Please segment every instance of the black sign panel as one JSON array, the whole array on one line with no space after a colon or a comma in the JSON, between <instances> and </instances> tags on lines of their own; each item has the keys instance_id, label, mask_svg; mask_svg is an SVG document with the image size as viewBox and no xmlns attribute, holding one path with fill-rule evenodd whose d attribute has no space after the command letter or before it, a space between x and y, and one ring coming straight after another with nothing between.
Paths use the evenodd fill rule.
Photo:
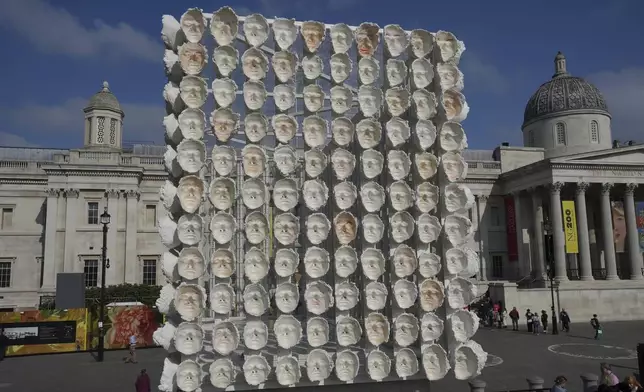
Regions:
<instances>
[{"instance_id":1,"label":"black sign panel","mask_svg":"<svg viewBox=\"0 0 644 392\"><path fill-rule=\"evenodd\" d=\"M4 334L9 340L9 345L35 345L48 344L75 343L76 339L76 321L52 321L0 324L0 328L4 328Z\"/></svg>"}]
</instances>

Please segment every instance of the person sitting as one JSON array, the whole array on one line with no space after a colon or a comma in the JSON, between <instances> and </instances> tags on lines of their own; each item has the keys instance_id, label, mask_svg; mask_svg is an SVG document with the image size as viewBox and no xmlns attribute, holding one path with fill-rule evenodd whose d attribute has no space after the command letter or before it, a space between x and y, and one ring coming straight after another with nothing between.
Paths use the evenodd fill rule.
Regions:
<instances>
[{"instance_id":1,"label":"person sitting","mask_svg":"<svg viewBox=\"0 0 644 392\"><path fill-rule=\"evenodd\" d=\"M567 392L567 390L565 386L567 382L567 378L565 376L561 375L557 376L554 382L554 384L550 390L550 392Z\"/></svg>"}]
</instances>

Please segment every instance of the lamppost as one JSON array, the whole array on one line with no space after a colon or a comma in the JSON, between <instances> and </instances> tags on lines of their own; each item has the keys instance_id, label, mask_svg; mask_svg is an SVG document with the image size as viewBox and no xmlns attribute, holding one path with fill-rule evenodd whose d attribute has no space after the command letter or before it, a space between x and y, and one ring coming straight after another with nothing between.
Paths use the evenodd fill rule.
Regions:
<instances>
[{"instance_id":1,"label":"lamppost","mask_svg":"<svg viewBox=\"0 0 644 392\"><path fill-rule=\"evenodd\" d=\"M99 304L100 308L99 320L98 325L99 329L98 344L98 355L97 361L101 363L104 359L104 329L105 307L105 295L106 269L109 268L109 261L106 256L107 248L107 242L108 224L109 226L111 216L107 211L107 207L105 207L104 211L100 216L100 222L103 226L103 240L101 264L101 280Z\"/></svg>"},{"instance_id":2,"label":"lamppost","mask_svg":"<svg viewBox=\"0 0 644 392\"><path fill-rule=\"evenodd\" d=\"M552 318L551 322L552 326L552 335L558 335L558 324L557 315L555 310L554 281L555 270L554 267L554 251L552 230L551 225L548 219L545 219L543 223L543 228L545 240L544 242L545 246L545 251L547 262L546 266L548 277L550 282L551 300L551 306Z\"/></svg>"}]
</instances>

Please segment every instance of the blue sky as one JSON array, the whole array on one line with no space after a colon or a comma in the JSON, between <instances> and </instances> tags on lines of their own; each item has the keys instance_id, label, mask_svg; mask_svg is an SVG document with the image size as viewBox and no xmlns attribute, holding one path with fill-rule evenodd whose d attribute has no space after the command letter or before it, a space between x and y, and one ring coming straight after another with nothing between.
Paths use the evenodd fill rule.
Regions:
<instances>
[{"instance_id":1,"label":"blue sky","mask_svg":"<svg viewBox=\"0 0 644 392\"><path fill-rule=\"evenodd\" d=\"M593 82L603 91L613 115L613 139L640 139L644 122L644 2L639 0L588 1L580 0L530 2L503 0L488 2L477 0L446 1L370 0L248 0L228 2L241 15L259 12L270 18L275 16L356 25L367 20L383 25L395 22L407 29L450 30L465 42L467 49L460 62L467 81L464 92L472 109L464 125L470 140L470 148L491 149L505 140L516 146L522 143L520 130L525 103L538 86L552 77L554 56L559 49L567 56L569 72ZM99 90L106 79L126 111L124 139L129 140L162 143L163 99L161 93L165 80L162 63L163 49L160 38L161 14L171 14L178 18L190 5L212 12L226 3L196 0L191 2L162 0L146 1L2 0L0 4L0 26L2 51L0 101L0 145L59 147L78 147L82 145L83 107L91 95Z\"/></svg>"}]
</instances>

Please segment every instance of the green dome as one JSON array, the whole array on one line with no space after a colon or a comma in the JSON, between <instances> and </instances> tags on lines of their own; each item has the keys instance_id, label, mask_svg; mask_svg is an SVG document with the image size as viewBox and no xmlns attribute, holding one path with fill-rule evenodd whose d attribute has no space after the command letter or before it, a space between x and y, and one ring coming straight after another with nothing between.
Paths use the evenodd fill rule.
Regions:
<instances>
[{"instance_id":1,"label":"green dome","mask_svg":"<svg viewBox=\"0 0 644 392\"><path fill-rule=\"evenodd\" d=\"M108 82L104 81L102 89L91 97L87 106L83 111L95 110L93 109L111 110L123 114L119 103L117 99L111 91L110 91Z\"/></svg>"}]
</instances>

